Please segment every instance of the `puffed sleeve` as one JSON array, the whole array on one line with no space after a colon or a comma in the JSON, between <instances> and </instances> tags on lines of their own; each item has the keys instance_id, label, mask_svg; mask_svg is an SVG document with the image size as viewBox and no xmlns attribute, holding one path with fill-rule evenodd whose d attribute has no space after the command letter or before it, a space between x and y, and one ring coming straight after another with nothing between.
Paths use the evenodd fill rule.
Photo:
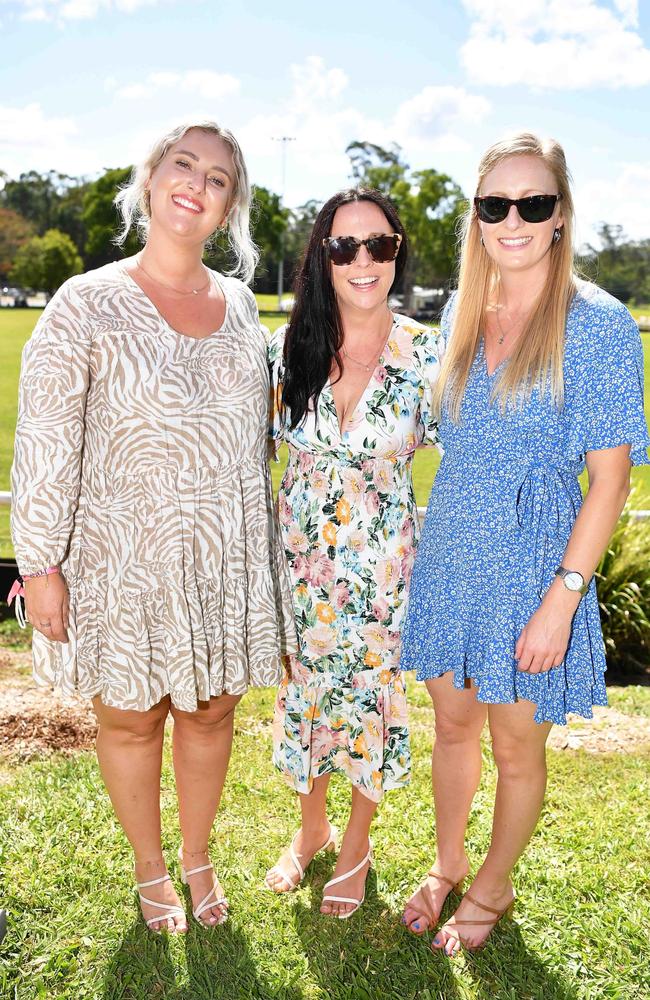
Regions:
<instances>
[{"instance_id":1,"label":"puffed sleeve","mask_svg":"<svg viewBox=\"0 0 650 1000\"><path fill-rule=\"evenodd\" d=\"M60 564L66 556L79 495L86 399L89 383L89 362L91 345L88 316L81 298L74 288L73 280L61 288L46 307L23 351L19 389L18 416L11 478L12 498L11 529L16 558L21 574L37 573L47 567Z\"/></svg>"},{"instance_id":2,"label":"puffed sleeve","mask_svg":"<svg viewBox=\"0 0 650 1000\"><path fill-rule=\"evenodd\" d=\"M591 331L584 357L574 361L577 366L574 412L575 418L576 450L581 456L590 451L611 448L624 444L631 445L630 457L633 465L647 464L647 448L650 443L644 413L643 354L641 339L636 322L630 314L620 303L610 300L613 305L592 310Z\"/></svg>"},{"instance_id":3,"label":"puffed sleeve","mask_svg":"<svg viewBox=\"0 0 650 1000\"><path fill-rule=\"evenodd\" d=\"M283 425L281 408L282 394L282 388L284 376L283 350L286 325L283 325L267 337L267 356L269 368L270 383L269 428L270 454L275 458L283 436Z\"/></svg>"},{"instance_id":4,"label":"puffed sleeve","mask_svg":"<svg viewBox=\"0 0 650 1000\"><path fill-rule=\"evenodd\" d=\"M440 372L442 339L440 331L432 328L423 328L414 339L414 356L420 381L419 421L423 430L422 446L433 446L439 444L438 425L438 417L434 414L433 401L434 390Z\"/></svg>"}]
</instances>

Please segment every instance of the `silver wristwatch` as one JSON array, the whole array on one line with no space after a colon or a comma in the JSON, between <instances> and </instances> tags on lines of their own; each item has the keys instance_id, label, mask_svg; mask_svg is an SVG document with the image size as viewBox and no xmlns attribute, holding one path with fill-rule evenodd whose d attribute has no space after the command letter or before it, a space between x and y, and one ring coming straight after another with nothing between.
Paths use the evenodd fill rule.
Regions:
<instances>
[{"instance_id":1,"label":"silver wristwatch","mask_svg":"<svg viewBox=\"0 0 650 1000\"><path fill-rule=\"evenodd\" d=\"M581 573L577 571L572 571L561 566L555 571L555 575L561 578L566 588L570 591L584 595L588 589L588 585L585 581Z\"/></svg>"}]
</instances>

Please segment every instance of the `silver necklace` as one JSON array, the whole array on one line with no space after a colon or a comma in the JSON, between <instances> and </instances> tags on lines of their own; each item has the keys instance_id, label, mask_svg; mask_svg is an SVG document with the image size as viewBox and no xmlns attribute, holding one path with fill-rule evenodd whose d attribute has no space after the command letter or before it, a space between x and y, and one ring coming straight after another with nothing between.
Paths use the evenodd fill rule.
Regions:
<instances>
[{"instance_id":1,"label":"silver necklace","mask_svg":"<svg viewBox=\"0 0 650 1000\"><path fill-rule=\"evenodd\" d=\"M351 356L343 344L342 346L342 352L346 358L354 364L368 372L374 371L378 361L383 352L393 324L393 319L392 314L389 315L390 323L388 331L380 349L371 359L372 360L368 363L361 361Z\"/></svg>"},{"instance_id":2,"label":"silver necklace","mask_svg":"<svg viewBox=\"0 0 650 1000\"><path fill-rule=\"evenodd\" d=\"M208 287L210 283L210 278L209 274L205 283L197 288L186 290L180 290L171 285L152 276L144 267L141 263L139 257L136 260L136 266L153 282L169 289L180 295L197 295Z\"/></svg>"},{"instance_id":3,"label":"silver necklace","mask_svg":"<svg viewBox=\"0 0 650 1000\"><path fill-rule=\"evenodd\" d=\"M499 311L500 307L498 301L495 312L496 320L500 335L497 339L498 345L502 345L505 339L515 328L518 324L518 321L514 322L509 329L504 332L500 320L499 315Z\"/></svg>"}]
</instances>

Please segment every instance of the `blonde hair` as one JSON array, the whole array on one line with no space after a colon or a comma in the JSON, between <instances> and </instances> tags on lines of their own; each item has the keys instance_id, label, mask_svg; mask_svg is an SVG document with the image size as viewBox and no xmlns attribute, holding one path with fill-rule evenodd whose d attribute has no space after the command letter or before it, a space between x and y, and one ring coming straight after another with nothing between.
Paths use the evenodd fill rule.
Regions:
<instances>
[{"instance_id":1,"label":"blonde hair","mask_svg":"<svg viewBox=\"0 0 650 1000\"><path fill-rule=\"evenodd\" d=\"M120 189L114 200L122 218L123 226L116 239L117 244L123 244L131 228L135 225L142 241L146 241L150 222L150 210L147 186L151 175L171 147L181 140L189 130L195 129L215 135L224 140L231 150L235 172L234 185L227 216L228 241L235 258L235 264L228 274L237 275L247 282L252 280L259 257L259 253L250 235L250 219L251 187L242 151L233 134L228 130L209 120L182 123L156 140L145 160L133 169L129 182Z\"/></svg>"},{"instance_id":2,"label":"blonde hair","mask_svg":"<svg viewBox=\"0 0 650 1000\"><path fill-rule=\"evenodd\" d=\"M545 285L532 311L510 358L496 382L492 398L499 399L504 409L509 402L515 405L528 398L536 385L543 393L550 393L553 402L560 408L563 401L563 366L565 327L568 310L576 289L573 243L574 209L570 186L570 176L562 146L555 139L542 139L531 133L524 132L501 140L488 148L479 164L477 194L488 173L504 160L514 156L536 156L541 158L555 178L561 198L562 226L560 239L551 243L549 269ZM482 245L479 223L472 200L463 219L458 291L454 310L453 329L434 396L434 403L439 414L444 400L453 421L459 422L461 405L471 369L485 325L488 299L500 282L498 269Z\"/></svg>"}]
</instances>

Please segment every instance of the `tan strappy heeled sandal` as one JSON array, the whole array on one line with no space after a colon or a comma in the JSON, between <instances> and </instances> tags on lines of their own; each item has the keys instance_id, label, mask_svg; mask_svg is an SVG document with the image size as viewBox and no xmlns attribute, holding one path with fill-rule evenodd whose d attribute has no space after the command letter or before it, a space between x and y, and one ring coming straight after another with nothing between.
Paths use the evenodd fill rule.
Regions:
<instances>
[{"instance_id":1,"label":"tan strappy heeled sandal","mask_svg":"<svg viewBox=\"0 0 650 1000\"><path fill-rule=\"evenodd\" d=\"M432 869L427 872L427 878L435 878L449 887L448 891L442 901L441 905L437 908L434 902L432 892L426 880L421 883L419 887L405 905L414 909L426 918L427 925L414 931L413 926L420 918L406 925L412 933L420 934L433 928L437 923L447 898L452 891L459 895L461 894L463 885L467 876L463 877L460 881L455 882L447 876Z\"/></svg>"},{"instance_id":2,"label":"tan strappy heeled sandal","mask_svg":"<svg viewBox=\"0 0 650 1000\"><path fill-rule=\"evenodd\" d=\"M479 951L485 946L491 933L502 918L506 916L511 916L514 909L516 895L511 899L507 906L501 909L496 909L479 901L468 892L463 897L480 909L492 914L491 918L486 920L466 919L454 919L454 923L443 928L446 935L454 941L459 947L454 946L451 953L446 952L446 942L441 946L431 946L438 950L443 950L448 957L453 957L461 947L468 951ZM460 925L489 926L490 929L481 944L474 946L469 945L462 939L462 933L454 934L452 930Z\"/></svg>"}]
</instances>

